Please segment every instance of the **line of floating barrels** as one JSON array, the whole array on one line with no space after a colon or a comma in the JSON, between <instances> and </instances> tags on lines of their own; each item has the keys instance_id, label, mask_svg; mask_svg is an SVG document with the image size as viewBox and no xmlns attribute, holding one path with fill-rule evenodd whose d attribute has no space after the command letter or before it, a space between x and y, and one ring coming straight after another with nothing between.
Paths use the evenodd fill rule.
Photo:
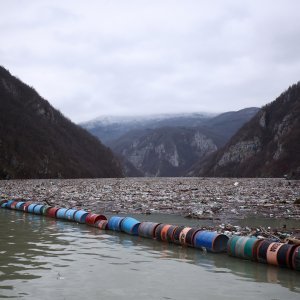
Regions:
<instances>
[{"instance_id":1,"label":"line of floating barrels","mask_svg":"<svg viewBox=\"0 0 300 300\"><path fill-rule=\"evenodd\" d=\"M255 237L233 236L230 238L226 235L213 231L205 231L200 229L182 226L151 222L141 222L131 217L112 216L108 221L104 215L91 213L83 210L79 210L53 207L45 205L28 202L12 200L0 200L0 207L18 210L59 219L67 220L89 225L104 230L109 230L128 233L128 234L157 240L201 249L205 248L207 251L217 253L226 252L231 256L263 263L289 268L300 271L300 246L290 244L275 242L269 239L259 239Z\"/></svg>"}]
</instances>

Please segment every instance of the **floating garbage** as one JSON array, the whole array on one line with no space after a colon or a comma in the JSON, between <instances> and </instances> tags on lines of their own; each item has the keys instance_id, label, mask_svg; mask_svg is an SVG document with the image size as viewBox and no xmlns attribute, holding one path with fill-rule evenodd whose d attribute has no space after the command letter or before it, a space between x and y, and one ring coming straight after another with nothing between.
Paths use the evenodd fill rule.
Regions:
<instances>
[{"instance_id":1,"label":"floating garbage","mask_svg":"<svg viewBox=\"0 0 300 300\"><path fill-rule=\"evenodd\" d=\"M227 235L216 231L204 230L200 228L196 228L153 222L143 222L131 217L112 216L109 220L102 214L96 214L82 210L53 207L27 201L5 200L0 200L0 207L32 213L39 215L43 215L54 218L67 220L86 224L104 230L120 231L132 235L149 238L181 245L185 247L192 247L215 253L226 252L231 256L240 258L292 269L300 271L300 245L298 239L289 237L285 239L286 243L279 242L279 238L273 235L269 235L269 239L264 237L268 234L262 228L258 229L247 236L240 236L241 228L237 226L228 226L222 225L222 229L229 234ZM250 231L250 227L246 230ZM229 239L228 235L232 236Z\"/></svg>"}]
</instances>

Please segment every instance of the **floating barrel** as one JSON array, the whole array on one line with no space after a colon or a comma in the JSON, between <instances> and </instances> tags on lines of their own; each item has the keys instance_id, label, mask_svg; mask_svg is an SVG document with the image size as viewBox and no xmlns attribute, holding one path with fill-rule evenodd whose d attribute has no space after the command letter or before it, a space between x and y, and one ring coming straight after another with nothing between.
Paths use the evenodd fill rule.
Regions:
<instances>
[{"instance_id":1,"label":"floating barrel","mask_svg":"<svg viewBox=\"0 0 300 300\"><path fill-rule=\"evenodd\" d=\"M13 205L14 200L8 200L7 203L6 207L9 208L11 208L12 203Z\"/></svg>"},{"instance_id":2,"label":"floating barrel","mask_svg":"<svg viewBox=\"0 0 300 300\"><path fill-rule=\"evenodd\" d=\"M269 246L267 250L267 263L270 264L282 267L292 267L292 260L293 250L297 247L294 245L275 242L274 242L269 245Z\"/></svg>"},{"instance_id":3,"label":"floating barrel","mask_svg":"<svg viewBox=\"0 0 300 300\"><path fill-rule=\"evenodd\" d=\"M125 232L132 235L138 235L138 229L139 227L141 222L131 217L125 217L121 223L121 231Z\"/></svg>"},{"instance_id":4,"label":"floating barrel","mask_svg":"<svg viewBox=\"0 0 300 300\"><path fill-rule=\"evenodd\" d=\"M30 204L27 209L27 212L32 213L34 212L35 205L36 206L39 204L33 204L35 203L31 204Z\"/></svg>"},{"instance_id":5,"label":"floating barrel","mask_svg":"<svg viewBox=\"0 0 300 300\"><path fill-rule=\"evenodd\" d=\"M187 246L186 239L186 237L189 231L193 229L190 227L185 227L180 233L179 240L180 244L186 246Z\"/></svg>"},{"instance_id":6,"label":"floating barrel","mask_svg":"<svg viewBox=\"0 0 300 300\"><path fill-rule=\"evenodd\" d=\"M23 207L23 210L26 212L28 212L28 207L33 203L31 202L26 202Z\"/></svg>"},{"instance_id":7,"label":"floating barrel","mask_svg":"<svg viewBox=\"0 0 300 300\"><path fill-rule=\"evenodd\" d=\"M83 210L79 210L75 213L74 217L74 220L79 223L85 223L86 218L89 213Z\"/></svg>"},{"instance_id":8,"label":"floating barrel","mask_svg":"<svg viewBox=\"0 0 300 300\"><path fill-rule=\"evenodd\" d=\"M168 225L166 224L160 224L156 227L155 231L154 236L157 240L162 240L161 234L164 227ZM170 224L169 226L171 226Z\"/></svg>"},{"instance_id":9,"label":"floating barrel","mask_svg":"<svg viewBox=\"0 0 300 300\"><path fill-rule=\"evenodd\" d=\"M98 221L103 220L107 220L107 219L104 215L89 213L86 218L85 222L87 225L91 225L92 226Z\"/></svg>"},{"instance_id":10,"label":"floating barrel","mask_svg":"<svg viewBox=\"0 0 300 300\"><path fill-rule=\"evenodd\" d=\"M201 229L193 228L186 233L185 243L187 246L194 247L194 237L197 232L201 231Z\"/></svg>"},{"instance_id":11,"label":"floating barrel","mask_svg":"<svg viewBox=\"0 0 300 300\"><path fill-rule=\"evenodd\" d=\"M109 220L99 220L101 221L97 221L94 225L94 227L96 227L100 229L105 230L107 229L108 221Z\"/></svg>"},{"instance_id":12,"label":"floating barrel","mask_svg":"<svg viewBox=\"0 0 300 300\"><path fill-rule=\"evenodd\" d=\"M294 250L293 254L292 255L292 265L293 269L300 271L300 246L297 246Z\"/></svg>"},{"instance_id":13,"label":"floating barrel","mask_svg":"<svg viewBox=\"0 0 300 300\"><path fill-rule=\"evenodd\" d=\"M44 205L41 205L39 204L35 206L33 210L33 213L36 214L42 214L42 210Z\"/></svg>"},{"instance_id":14,"label":"floating barrel","mask_svg":"<svg viewBox=\"0 0 300 300\"><path fill-rule=\"evenodd\" d=\"M23 210L25 203L26 202L19 201L16 206L16 208L15 206L16 210Z\"/></svg>"},{"instance_id":15,"label":"floating barrel","mask_svg":"<svg viewBox=\"0 0 300 300\"><path fill-rule=\"evenodd\" d=\"M19 201L13 201L13 202L10 206L11 209L16 209L16 205L17 205Z\"/></svg>"},{"instance_id":16,"label":"floating barrel","mask_svg":"<svg viewBox=\"0 0 300 300\"><path fill-rule=\"evenodd\" d=\"M56 218L60 219L64 219L65 217L65 213L66 213L68 209L66 208L61 208L57 211L56 216Z\"/></svg>"},{"instance_id":17,"label":"floating barrel","mask_svg":"<svg viewBox=\"0 0 300 300\"><path fill-rule=\"evenodd\" d=\"M222 252L226 251L227 247L228 239L230 239L226 235L211 231L200 231L195 234L193 243L196 248L201 248L203 247L207 249L207 251L218 253L218 252Z\"/></svg>"},{"instance_id":18,"label":"floating barrel","mask_svg":"<svg viewBox=\"0 0 300 300\"><path fill-rule=\"evenodd\" d=\"M44 205L42 209L42 214L44 215L48 215L48 211L51 207L52 209L52 207L48 205Z\"/></svg>"},{"instance_id":19,"label":"floating barrel","mask_svg":"<svg viewBox=\"0 0 300 300\"><path fill-rule=\"evenodd\" d=\"M2 207L2 204L9 202L7 201L9 200L0 200L0 207Z\"/></svg>"},{"instance_id":20,"label":"floating barrel","mask_svg":"<svg viewBox=\"0 0 300 300\"><path fill-rule=\"evenodd\" d=\"M267 253L268 247L274 242L270 240L263 240L259 245L257 249L257 261L261 263L267 263Z\"/></svg>"},{"instance_id":21,"label":"floating barrel","mask_svg":"<svg viewBox=\"0 0 300 300\"><path fill-rule=\"evenodd\" d=\"M56 218L57 211L60 209L56 207L53 207L48 210L47 211L47 216L49 217Z\"/></svg>"},{"instance_id":22,"label":"floating barrel","mask_svg":"<svg viewBox=\"0 0 300 300\"><path fill-rule=\"evenodd\" d=\"M150 222L142 222L139 226L138 231L138 235L142 237L150 238L154 238L155 234L155 231L158 225L159 227L160 223Z\"/></svg>"},{"instance_id":23,"label":"floating barrel","mask_svg":"<svg viewBox=\"0 0 300 300\"><path fill-rule=\"evenodd\" d=\"M66 219L72 221L74 221L74 216L77 211L78 210L73 209L69 209L65 212L64 219Z\"/></svg>"},{"instance_id":24,"label":"floating barrel","mask_svg":"<svg viewBox=\"0 0 300 300\"><path fill-rule=\"evenodd\" d=\"M117 231L121 231L121 224L124 219L125 219L124 217L114 216L110 218L108 222L107 228L110 230Z\"/></svg>"},{"instance_id":25,"label":"floating barrel","mask_svg":"<svg viewBox=\"0 0 300 300\"><path fill-rule=\"evenodd\" d=\"M182 231L185 227L184 226L180 226L176 228L174 232L172 242L176 244L180 244L180 235Z\"/></svg>"},{"instance_id":26,"label":"floating barrel","mask_svg":"<svg viewBox=\"0 0 300 300\"><path fill-rule=\"evenodd\" d=\"M3 202L1 205L1 208L7 208L7 202Z\"/></svg>"},{"instance_id":27,"label":"floating barrel","mask_svg":"<svg viewBox=\"0 0 300 300\"><path fill-rule=\"evenodd\" d=\"M165 224L162 229L161 231L161 235L160 237L162 241L167 241L167 234L168 230L173 226L169 224Z\"/></svg>"},{"instance_id":28,"label":"floating barrel","mask_svg":"<svg viewBox=\"0 0 300 300\"><path fill-rule=\"evenodd\" d=\"M172 225L168 228L166 236L166 241L171 242L173 242L173 237L175 232L178 227L179 226Z\"/></svg>"},{"instance_id":29,"label":"floating barrel","mask_svg":"<svg viewBox=\"0 0 300 300\"><path fill-rule=\"evenodd\" d=\"M257 259L257 248L259 244L263 241L254 237L234 236L229 239L227 249L230 249L229 250L228 254L232 256L247 259L256 261Z\"/></svg>"}]
</instances>

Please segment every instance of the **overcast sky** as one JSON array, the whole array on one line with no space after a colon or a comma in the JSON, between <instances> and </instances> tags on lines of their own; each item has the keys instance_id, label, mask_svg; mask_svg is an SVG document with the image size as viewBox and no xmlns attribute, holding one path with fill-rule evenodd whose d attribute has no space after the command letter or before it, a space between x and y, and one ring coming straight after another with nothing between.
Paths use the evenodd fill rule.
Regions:
<instances>
[{"instance_id":1,"label":"overcast sky","mask_svg":"<svg viewBox=\"0 0 300 300\"><path fill-rule=\"evenodd\" d=\"M290 85L300 80L300 0L221 0L217 1L185 0L180 1L172 0L87 0L78 1L74 0L0 0L0 63L12 73L34 88L55 107L75 122L85 121L101 115L134 115L164 113L195 112L217 112L235 110L252 106L261 106L273 100Z\"/></svg>"}]
</instances>

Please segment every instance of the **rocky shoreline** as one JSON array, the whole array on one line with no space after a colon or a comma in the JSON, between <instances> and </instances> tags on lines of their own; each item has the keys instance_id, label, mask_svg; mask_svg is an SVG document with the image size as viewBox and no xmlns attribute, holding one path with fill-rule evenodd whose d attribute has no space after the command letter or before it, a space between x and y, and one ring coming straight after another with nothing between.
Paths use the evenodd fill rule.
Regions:
<instances>
[{"instance_id":1,"label":"rocky shoreline","mask_svg":"<svg viewBox=\"0 0 300 300\"><path fill-rule=\"evenodd\" d=\"M282 218L300 220L300 181L290 181L283 179L256 179L200 178L125 178L123 179L60 179L16 180L0 181L0 194L2 198L24 199L47 203L55 206L66 207L82 208L96 212L107 213L163 213L180 215L193 218L219 220L223 222L234 219L241 219L248 215L272 218Z\"/></svg>"}]
</instances>

